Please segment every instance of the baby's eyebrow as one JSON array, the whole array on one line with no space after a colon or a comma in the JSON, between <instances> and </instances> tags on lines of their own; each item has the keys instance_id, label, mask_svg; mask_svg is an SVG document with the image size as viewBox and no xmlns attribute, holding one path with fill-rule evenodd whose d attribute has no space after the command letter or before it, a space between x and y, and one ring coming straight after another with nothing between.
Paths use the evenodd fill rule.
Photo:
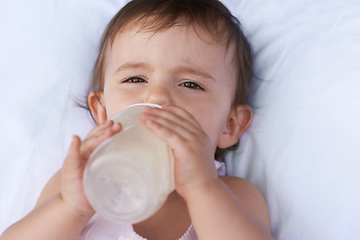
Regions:
<instances>
[{"instance_id":1,"label":"baby's eyebrow","mask_svg":"<svg viewBox=\"0 0 360 240\"><path fill-rule=\"evenodd\" d=\"M178 66L173 69L172 70L173 73L178 74L185 73L195 75L206 78L211 80L216 81L214 77L209 73L207 71L200 69L202 68L197 68L184 65L182 66ZM150 71L154 70L153 69L148 63L142 62L126 62L118 67L116 71L116 73L126 70L131 69L142 69Z\"/></svg>"},{"instance_id":2,"label":"baby's eyebrow","mask_svg":"<svg viewBox=\"0 0 360 240\"><path fill-rule=\"evenodd\" d=\"M142 62L127 62L121 65L117 68L116 72L119 72L130 69L141 69L150 70L152 69L149 64Z\"/></svg>"},{"instance_id":3,"label":"baby's eyebrow","mask_svg":"<svg viewBox=\"0 0 360 240\"><path fill-rule=\"evenodd\" d=\"M186 73L199 76L202 77L216 81L214 77L209 73L208 72L203 70L200 68L195 68L188 66L178 66L180 67L176 67L174 70L175 73Z\"/></svg>"}]
</instances>

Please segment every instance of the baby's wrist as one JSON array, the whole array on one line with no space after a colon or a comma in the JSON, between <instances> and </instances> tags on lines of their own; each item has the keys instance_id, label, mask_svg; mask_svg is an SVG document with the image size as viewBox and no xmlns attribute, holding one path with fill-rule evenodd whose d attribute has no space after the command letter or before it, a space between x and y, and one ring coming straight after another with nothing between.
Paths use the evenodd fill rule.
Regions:
<instances>
[{"instance_id":1,"label":"baby's wrist","mask_svg":"<svg viewBox=\"0 0 360 240\"><path fill-rule=\"evenodd\" d=\"M95 213L95 211L93 210L85 211L81 209L78 208L66 200L67 199L62 198L61 194L59 194L59 198L61 202L64 213L68 215L73 219L77 221L82 222L86 224L91 218Z\"/></svg>"},{"instance_id":2,"label":"baby's wrist","mask_svg":"<svg viewBox=\"0 0 360 240\"><path fill-rule=\"evenodd\" d=\"M198 200L198 199L212 194L217 191L217 189L221 188L223 183L222 182L219 178L214 178L212 180L195 184L188 190L181 194L185 201L185 202L189 202Z\"/></svg>"}]
</instances>

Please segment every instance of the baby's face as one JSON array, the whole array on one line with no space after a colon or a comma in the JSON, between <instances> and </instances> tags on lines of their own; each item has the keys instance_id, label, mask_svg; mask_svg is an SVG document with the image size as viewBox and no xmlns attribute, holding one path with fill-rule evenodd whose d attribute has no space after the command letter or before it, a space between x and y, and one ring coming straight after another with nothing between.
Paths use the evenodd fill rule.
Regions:
<instances>
[{"instance_id":1,"label":"baby's face","mask_svg":"<svg viewBox=\"0 0 360 240\"><path fill-rule=\"evenodd\" d=\"M106 109L107 117L110 118L125 107L138 103L152 103L162 105L172 104L181 107L194 116L211 140L215 149L220 135L223 129L231 109L231 105L234 98L236 81L235 70L233 62L233 48L226 50L225 46L214 41L205 33L200 37L192 28L180 27L174 27L157 33L140 31L135 28L127 30L118 34L108 55L105 68L104 94L103 98Z\"/></svg>"}]
</instances>

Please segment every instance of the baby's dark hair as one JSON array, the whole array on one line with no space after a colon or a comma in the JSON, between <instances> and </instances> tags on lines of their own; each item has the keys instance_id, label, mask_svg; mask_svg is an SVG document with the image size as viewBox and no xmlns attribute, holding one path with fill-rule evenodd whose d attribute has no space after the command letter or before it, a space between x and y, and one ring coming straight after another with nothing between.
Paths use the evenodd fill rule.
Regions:
<instances>
[{"instance_id":1,"label":"baby's dark hair","mask_svg":"<svg viewBox=\"0 0 360 240\"><path fill-rule=\"evenodd\" d=\"M116 37L120 32L132 27L140 27L141 31L158 32L182 24L188 27L193 27L195 31L200 28L209 34L213 39L219 43L224 44L227 50L233 45L235 46L234 62L237 69L237 80L235 97L233 103L234 107L241 104L248 104L248 94L250 82L253 77L253 69L251 48L249 43L240 28L240 23L222 3L217 0L133 0L124 6L113 18L108 25L104 33L99 55L96 61L93 72L93 76L88 91L88 95L92 92L102 92L104 85L105 66L106 56ZM227 149L217 149L215 155L216 160L222 158L227 151L236 149L238 143ZM84 106L89 110L89 105ZM99 94L97 97L100 102Z\"/></svg>"}]
</instances>

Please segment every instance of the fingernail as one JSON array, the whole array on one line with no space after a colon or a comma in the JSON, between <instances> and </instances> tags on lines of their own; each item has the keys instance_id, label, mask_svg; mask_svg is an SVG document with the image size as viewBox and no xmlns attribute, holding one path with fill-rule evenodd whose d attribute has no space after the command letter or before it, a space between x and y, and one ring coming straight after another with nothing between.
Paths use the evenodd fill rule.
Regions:
<instances>
[{"instance_id":1,"label":"fingernail","mask_svg":"<svg viewBox=\"0 0 360 240\"><path fill-rule=\"evenodd\" d=\"M114 129L118 128L120 125L120 124L121 123L118 122L114 123L115 124L111 127Z\"/></svg>"},{"instance_id":2,"label":"fingernail","mask_svg":"<svg viewBox=\"0 0 360 240\"><path fill-rule=\"evenodd\" d=\"M73 135L72 139L72 143L74 143L76 141L77 135Z\"/></svg>"}]
</instances>

